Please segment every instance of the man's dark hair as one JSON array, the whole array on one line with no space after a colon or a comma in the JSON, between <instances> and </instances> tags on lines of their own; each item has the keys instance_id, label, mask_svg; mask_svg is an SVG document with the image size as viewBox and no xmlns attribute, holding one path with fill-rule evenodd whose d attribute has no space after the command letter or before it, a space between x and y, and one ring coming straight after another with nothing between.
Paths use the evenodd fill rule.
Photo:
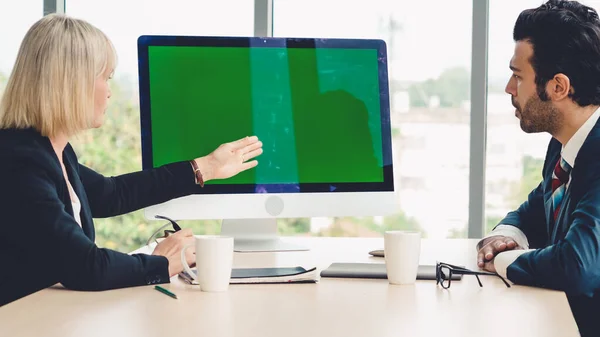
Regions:
<instances>
[{"instance_id":1,"label":"man's dark hair","mask_svg":"<svg viewBox=\"0 0 600 337\"><path fill-rule=\"evenodd\" d=\"M519 15L514 28L513 37L515 41L529 41L533 47L533 55L530 60L536 75L535 81L538 94L541 100L545 101L549 99L545 89L546 83L557 74L562 73L569 77L571 85L575 91L568 95L574 101L581 106L594 105L600 105L600 20L595 10L576 1L556 0L550 0L537 8L525 10Z\"/></svg>"}]
</instances>

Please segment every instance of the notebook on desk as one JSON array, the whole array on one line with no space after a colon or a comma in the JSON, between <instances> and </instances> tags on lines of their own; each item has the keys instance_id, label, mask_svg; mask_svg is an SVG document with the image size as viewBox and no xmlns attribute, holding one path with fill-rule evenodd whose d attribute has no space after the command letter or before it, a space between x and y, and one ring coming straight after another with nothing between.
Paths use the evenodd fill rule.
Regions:
<instances>
[{"instance_id":1,"label":"notebook on desk","mask_svg":"<svg viewBox=\"0 0 600 337\"><path fill-rule=\"evenodd\" d=\"M306 269L302 267L282 267L278 268L236 268L232 269L232 275L230 280L230 284L247 284L270 283L313 283L317 282L318 276L316 268ZM178 275L186 282L190 284L199 284L185 271L184 271ZM191 270L196 273L196 268Z\"/></svg>"},{"instance_id":2,"label":"notebook on desk","mask_svg":"<svg viewBox=\"0 0 600 337\"><path fill-rule=\"evenodd\" d=\"M387 273L385 264L381 263L332 263L329 267L321 272L321 277L350 278L362 278L383 279L387 279ZM417 273L417 279L422 280L436 280L436 270L435 265L419 265ZM452 280L460 280L463 276L454 274L452 276Z\"/></svg>"}]
</instances>

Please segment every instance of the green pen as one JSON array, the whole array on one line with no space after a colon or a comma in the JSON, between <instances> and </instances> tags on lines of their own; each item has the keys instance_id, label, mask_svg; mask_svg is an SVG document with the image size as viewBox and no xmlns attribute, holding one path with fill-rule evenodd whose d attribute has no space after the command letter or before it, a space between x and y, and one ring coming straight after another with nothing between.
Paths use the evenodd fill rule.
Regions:
<instances>
[{"instance_id":1,"label":"green pen","mask_svg":"<svg viewBox=\"0 0 600 337\"><path fill-rule=\"evenodd\" d=\"M155 286L155 289L175 299L178 299L177 295L176 295L168 290L164 288L159 286Z\"/></svg>"}]
</instances>

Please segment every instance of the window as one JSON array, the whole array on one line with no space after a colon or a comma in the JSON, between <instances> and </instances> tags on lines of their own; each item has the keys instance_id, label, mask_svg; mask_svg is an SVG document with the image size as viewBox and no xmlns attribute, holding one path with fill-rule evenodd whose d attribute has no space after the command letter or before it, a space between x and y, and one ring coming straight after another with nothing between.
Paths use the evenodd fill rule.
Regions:
<instances>
[{"instance_id":1,"label":"window","mask_svg":"<svg viewBox=\"0 0 600 337\"><path fill-rule=\"evenodd\" d=\"M472 0L446 1L442 0L396 1L375 0L371 1L315 0L273 0L273 16L274 36L290 37L355 38L379 38L387 41L393 131L395 155L395 176L398 182L401 213L383 220L384 225L371 229L376 233L386 229L386 222L399 228L418 227L429 237L465 237L468 220L469 146L469 107L471 56ZM365 220L355 218L354 223L358 226ZM338 235L353 235L338 231ZM432 213L432 207L441 210Z\"/></svg>"},{"instance_id":2,"label":"window","mask_svg":"<svg viewBox=\"0 0 600 337\"><path fill-rule=\"evenodd\" d=\"M82 163L107 176L133 172L141 169L140 127L139 114L137 46L137 38L141 35L157 34L164 35L172 34L183 35L227 35L252 36L254 27L253 16L254 0L172 0L168 2L156 0L132 0L126 1L108 0L92 2L87 0L66 0L66 14L88 21L106 33L115 46L118 56L118 64L114 78L111 82L112 95L103 128L84 133L82 139L74 140L73 144ZM156 221L149 222L144 218L142 210L118 217L106 219L96 219L97 242L101 246L126 252L133 250L144 244L149 236L157 227ZM219 224L215 221L200 222L196 221L184 224L192 228L196 234L213 233L219 231ZM11 24L10 29L15 30Z\"/></svg>"},{"instance_id":3,"label":"window","mask_svg":"<svg viewBox=\"0 0 600 337\"><path fill-rule=\"evenodd\" d=\"M381 38L387 42L388 48L396 182L416 180L404 192L400 184L399 200L401 211L396 215L384 218L290 219L280 231L287 235L301 233L316 235L354 235L367 236L380 235L385 229L421 229L427 237L465 237L468 220L469 108L471 54L472 0L447 1L435 0L393 2L382 0L351 2L339 0L273 0L273 30L275 36ZM164 1L146 0L89 2L85 0L66 0L66 14L87 20L105 32L113 42L119 56L119 64L111 84L113 93L104 128L88 133L74 145L83 163L106 175L120 174L138 170L141 166L137 71L137 37L143 34L227 35L253 36L254 0L211 1L207 0L172 0L166 7ZM96 220L99 245L128 252L142 244L155 226L148 223L139 211L116 218ZM220 228L217 222L206 221L189 224L196 233L215 233ZM416 139L403 144L403 136ZM431 213L431 207L438 207L441 211Z\"/></svg>"},{"instance_id":4,"label":"window","mask_svg":"<svg viewBox=\"0 0 600 337\"><path fill-rule=\"evenodd\" d=\"M423 189L426 188L426 181L424 178L420 177L410 177L404 176L399 184L403 187L401 188L407 190L407 191L414 190L418 191Z\"/></svg>"},{"instance_id":5,"label":"window","mask_svg":"<svg viewBox=\"0 0 600 337\"><path fill-rule=\"evenodd\" d=\"M447 1L441 0L401 1L378 0L350 2L341 0L273 0L273 30L276 37L339 37L384 39L388 45L395 167L394 176L399 188L400 214L383 219L295 219L281 232L288 234L300 232L315 235L374 235L391 228L420 228L429 237L465 237L468 217L469 151L472 0ZM89 133L74 144L82 162L107 175L130 172L141 169L138 96L136 39L143 34L237 35L248 36L253 34L254 0L174 0L167 3L156 0L107 1L66 0L66 13L87 20L101 29L112 39L119 55L119 65L112 84L113 95L105 127ZM509 211L516 208L541 178L541 168L550 136L546 134L525 134L520 128L504 88L509 75L508 64L513 50L512 29L518 15L523 9L539 6L540 0L489 1L489 16L486 178L486 233ZM0 93L10 72L20 43L26 31L43 13L43 0L5 0L0 13ZM139 211L122 217L97 221L98 244L125 251L138 247L152 231ZM218 231L218 223L207 222L193 228L197 233ZM599 9L600 0L580 0L584 4Z\"/></svg>"},{"instance_id":6,"label":"window","mask_svg":"<svg viewBox=\"0 0 600 337\"><path fill-rule=\"evenodd\" d=\"M2 0L0 15L0 44L2 48L0 55L0 93L2 92L12 69L20 45L27 31L31 25L42 17L43 13L43 2L40 0Z\"/></svg>"}]
</instances>

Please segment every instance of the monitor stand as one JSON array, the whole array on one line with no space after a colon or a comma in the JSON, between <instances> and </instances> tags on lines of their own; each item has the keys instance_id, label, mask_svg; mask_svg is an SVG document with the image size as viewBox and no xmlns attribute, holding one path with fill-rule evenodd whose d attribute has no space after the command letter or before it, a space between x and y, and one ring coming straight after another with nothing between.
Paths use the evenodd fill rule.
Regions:
<instances>
[{"instance_id":1,"label":"monitor stand","mask_svg":"<svg viewBox=\"0 0 600 337\"><path fill-rule=\"evenodd\" d=\"M268 218L264 219L224 219L222 222L221 235L230 236L234 237L234 252L272 252L295 251L305 251L310 249L306 247L286 242L280 239L277 228L277 218Z\"/></svg>"}]
</instances>

